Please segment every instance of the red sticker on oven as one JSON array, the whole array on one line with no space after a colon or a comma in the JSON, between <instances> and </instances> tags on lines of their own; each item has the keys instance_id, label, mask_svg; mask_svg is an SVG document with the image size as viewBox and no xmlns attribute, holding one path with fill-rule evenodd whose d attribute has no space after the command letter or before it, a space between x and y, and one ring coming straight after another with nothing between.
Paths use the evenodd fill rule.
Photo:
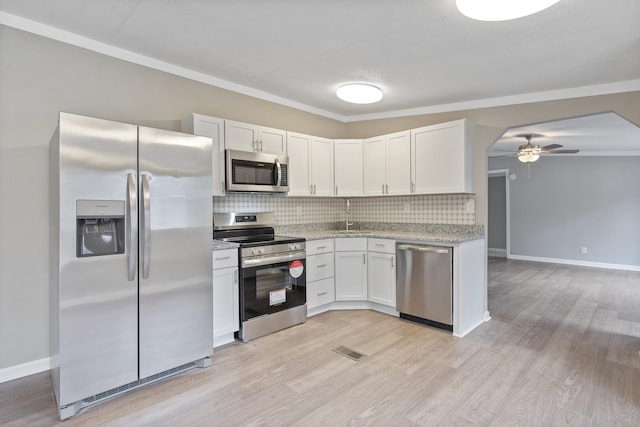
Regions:
<instances>
[{"instance_id":1,"label":"red sticker on oven","mask_svg":"<svg viewBox=\"0 0 640 427\"><path fill-rule=\"evenodd\" d=\"M292 262L291 263L289 267L289 274L294 278L298 278L303 274L304 268L303 264L300 260L296 260Z\"/></svg>"}]
</instances>

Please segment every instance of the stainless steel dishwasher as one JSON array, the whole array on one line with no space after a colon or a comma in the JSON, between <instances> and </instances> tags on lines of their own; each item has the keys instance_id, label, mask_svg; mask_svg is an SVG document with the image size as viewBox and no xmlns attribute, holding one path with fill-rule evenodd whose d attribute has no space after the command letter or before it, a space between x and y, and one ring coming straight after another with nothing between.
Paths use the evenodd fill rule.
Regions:
<instances>
[{"instance_id":1,"label":"stainless steel dishwasher","mask_svg":"<svg viewBox=\"0 0 640 427\"><path fill-rule=\"evenodd\" d=\"M396 290L396 308L402 318L453 331L452 306L452 247L445 247L397 243L396 248L397 257Z\"/></svg>"}]
</instances>

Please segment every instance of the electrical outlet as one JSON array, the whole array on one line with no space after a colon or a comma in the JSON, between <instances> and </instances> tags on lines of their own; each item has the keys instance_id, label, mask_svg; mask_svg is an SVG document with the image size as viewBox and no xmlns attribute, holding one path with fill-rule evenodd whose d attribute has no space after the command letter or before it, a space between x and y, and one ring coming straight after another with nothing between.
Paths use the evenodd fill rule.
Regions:
<instances>
[{"instance_id":1,"label":"electrical outlet","mask_svg":"<svg viewBox=\"0 0 640 427\"><path fill-rule=\"evenodd\" d=\"M410 203L406 202L408 203L404 203L403 208L403 212L405 213L409 213L410 211Z\"/></svg>"},{"instance_id":2,"label":"electrical outlet","mask_svg":"<svg viewBox=\"0 0 640 427\"><path fill-rule=\"evenodd\" d=\"M588 252L588 248L586 247L581 247L581 253L583 254L587 254Z\"/></svg>"},{"instance_id":3,"label":"electrical outlet","mask_svg":"<svg viewBox=\"0 0 640 427\"><path fill-rule=\"evenodd\" d=\"M302 210L301 206L297 206L296 209L297 216L301 216L302 214Z\"/></svg>"}]
</instances>

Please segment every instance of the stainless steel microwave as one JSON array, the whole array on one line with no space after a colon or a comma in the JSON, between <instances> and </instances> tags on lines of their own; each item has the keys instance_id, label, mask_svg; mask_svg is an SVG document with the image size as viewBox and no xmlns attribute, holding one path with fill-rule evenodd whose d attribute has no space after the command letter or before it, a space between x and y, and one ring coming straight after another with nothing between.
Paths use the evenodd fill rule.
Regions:
<instances>
[{"instance_id":1,"label":"stainless steel microwave","mask_svg":"<svg viewBox=\"0 0 640 427\"><path fill-rule=\"evenodd\" d=\"M226 159L226 190L230 192L275 192L280 193L289 191L288 178L288 157L265 153L247 152L227 149L225 153Z\"/></svg>"}]
</instances>

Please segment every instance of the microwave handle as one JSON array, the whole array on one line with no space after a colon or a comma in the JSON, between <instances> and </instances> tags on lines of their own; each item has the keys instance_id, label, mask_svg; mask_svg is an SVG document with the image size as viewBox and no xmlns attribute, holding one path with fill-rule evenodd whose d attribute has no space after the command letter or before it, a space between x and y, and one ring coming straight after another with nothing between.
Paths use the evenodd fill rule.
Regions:
<instances>
[{"instance_id":1,"label":"microwave handle","mask_svg":"<svg viewBox=\"0 0 640 427\"><path fill-rule=\"evenodd\" d=\"M280 163L278 159L276 159L274 165L277 172L275 186L279 186L278 187L281 185L282 173L281 167Z\"/></svg>"}]
</instances>

